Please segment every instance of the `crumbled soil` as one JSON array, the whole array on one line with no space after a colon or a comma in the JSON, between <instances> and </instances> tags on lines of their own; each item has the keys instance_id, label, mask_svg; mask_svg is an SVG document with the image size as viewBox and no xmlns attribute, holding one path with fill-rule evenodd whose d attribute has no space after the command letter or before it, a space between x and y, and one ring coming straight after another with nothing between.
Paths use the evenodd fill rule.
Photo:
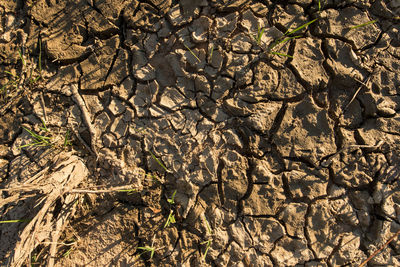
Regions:
<instances>
[{"instance_id":1,"label":"crumbled soil","mask_svg":"<svg viewBox=\"0 0 400 267\"><path fill-rule=\"evenodd\" d=\"M23 220L18 222L0 224L0 266L219 266L358 266L393 236L400 228L400 0L367 1L307 0L290 1L220 0L73 0L0 0L0 102L0 221ZM400 266L400 240L396 238L368 262L368 266ZM52 144L36 147L30 130L41 135Z\"/></svg>"}]
</instances>

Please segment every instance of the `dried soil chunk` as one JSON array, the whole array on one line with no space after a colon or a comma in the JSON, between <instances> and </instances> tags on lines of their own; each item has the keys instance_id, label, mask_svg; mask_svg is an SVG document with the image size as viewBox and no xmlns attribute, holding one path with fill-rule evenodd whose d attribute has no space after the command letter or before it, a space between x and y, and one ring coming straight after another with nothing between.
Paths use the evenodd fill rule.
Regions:
<instances>
[{"instance_id":1,"label":"dried soil chunk","mask_svg":"<svg viewBox=\"0 0 400 267\"><path fill-rule=\"evenodd\" d=\"M297 5L288 5L284 7L280 6L282 5L277 5L276 9L274 11L273 17L272 17L274 24L276 27L285 29L287 31L291 31L303 25L308 22L308 19L303 15L298 16L300 15L298 14L304 14L304 9ZM297 34L295 35L300 34L305 32L307 28L306 27L295 33Z\"/></svg>"},{"instance_id":2,"label":"dried soil chunk","mask_svg":"<svg viewBox=\"0 0 400 267\"><path fill-rule=\"evenodd\" d=\"M333 126L326 110L318 108L308 96L302 101L298 103L289 105L284 116L278 131L273 139L279 150L284 157L299 157L306 158L313 163L325 156L336 152L336 148L334 136Z\"/></svg>"},{"instance_id":3,"label":"dried soil chunk","mask_svg":"<svg viewBox=\"0 0 400 267\"><path fill-rule=\"evenodd\" d=\"M350 204L349 198L345 197L337 200L323 200L312 204L307 219L307 226L306 230L310 239L311 246L317 258L323 258L328 257L339 243L342 236L351 235L353 231L353 226L357 226L359 223L356 212Z\"/></svg>"},{"instance_id":4,"label":"dried soil chunk","mask_svg":"<svg viewBox=\"0 0 400 267\"><path fill-rule=\"evenodd\" d=\"M240 23L242 27L246 29L248 33L253 35L257 33L259 29L262 29L265 25L264 21L261 19L255 16L254 13L249 10L245 10L242 15L242 19Z\"/></svg>"},{"instance_id":5,"label":"dried soil chunk","mask_svg":"<svg viewBox=\"0 0 400 267\"><path fill-rule=\"evenodd\" d=\"M256 94L255 96L261 97L260 98L266 94L273 94L277 89L279 80L279 76L278 71L274 69L266 63L264 62L259 62L256 66L254 72L254 87ZM250 90L250 93L254 91Z\"/></svg>"},{"instance_id":6,"label":"dried soil chunk","mask_svg":"<svg viewBox=\"0 0 400 267\"><path fill-rule=\"evenodd\" d=\"M367 185L373 181L375 174L378 170L372 166L370 160L369 162L369 157L366 157L363 155L361 150L357 150L352 153L346 154L342 157L342 161L340 161L335 159L332 164L332 168L334 173L335 181L340 184L349 187L357 188L358 187Z\"/></svg>"},{"instance_id":7,"label":"dried soil chunk","mask_svg":"<svg viewBox=\"0 0 400 267\"><path fill-rule=\"evenodd\" d=\"M290 203L279 215L279 219L284 222L286 230L288 235L293 237L304 238L305 215L306 215L308 205L304 203Z\"/></svg>"},{"instance_id":8,"label":"dried soil chunk","mask_svg":"<svg viewBox=\"0 0 400 267\"><path fill-rule=\"evenodd\" d=\"M302 39L296 40L296 44L294 53L294 57L291 64L296 70L301 79L305 80L311 88L318 88L321 83L326 84L328 80L328 76L322 64L325 58L321 49L321 45L322 41L320 40L309 38Z\"/></svg>"},{"instance_id":9,"label":"dried soil chunk","mask_svg":"<svg viewBox=\"0 0 400 267\"><path fill-rule=\"evenodd\" d=\"M171 110L178 110L183 108L183 107L188 105L188 99L174 87L167 87L162 94L160 100L160 105L165 107Z\"/></svg>"},{"instance_id":10,"label":"dried soil chunk","mask_svg":"<svg viewBox=\"0 0 400 267\"><path fill-rule=\"evenodd\" d=\"M356 29L352 29L350 28L365 23L370 22L371 20L367 12L361 10L355 7L348 7L340 10L328 9L321 12L321 19L317 23L316 30L318 34L325 35L329 35L341 38L345 38L352 42L357 50L369 45L374 44L380 35L381 31L375 23Z\"/></svg>"},{"instance_id":11,"label":"dried soil chunk","mask_svg":"<svg viewBox=\"0 0 400 267\"><path fill-rule=\"evenodd\" d=\"M185 17L182 13L179 4L177 4L171 8L168 13L168 17L169 21L173 26L177 27L190 23L191 19L189 17Z\"/></svg>"},{"instance_id":12,"label":"dried soil chunk","mask_svg":"<svg viewBox=\"0 0 400 267\"><path fill-rule=\"evenodd\" d=\"M276 90L269 91L266 96L271 99L277 99L281 100L282 99L293 98L298 96L304 93L305 91L304 87L298 82L295 76L290 69L286 68L279 70L279 84Z\"/></svg>"},{"instance_id":13,"label":"dried soil chunk","mask_svg":"<svg viewBox=\"0 0 400 267\"><path fill-rule=\"evenodd\" d=\"M245 199L243 203L243 213L250 215L276 215L278 211L282 206L286 198L284 194L282 180L275 179L274 184L254 184L252 192L249 198Z\"/></svg>"},{"instance_id":14,"label":"dried soil chunk","mask_svg":"<svg viewBox=\"0 0 400 267\"><path fill-rule=\"evenodd\" d=\"M236 222L230 225L229 228L229 233L232 238L244 249L245 249L251 246L252 244L252 240L248 233L246 232L245 227L241 221L237 220L236 221Z\"/></svg>"},{"instance_id":15,"label":"dried soil chunk","mask_svg":"<svg viewBox=\"0 0 400 267\"><path fill-rule=\"evenodd\" d=\"M103 42L96 54L93 54L88 58L80 63L80 66L82 70L81 83L81 89L99 89L106 84L107 74L112 63L114 57L117 52L117 49L119 45L119 38L116 36Z\"/></svg>"},{"instance_id":16,"label":"dried soil chunk","mask_svg":"<svg viewBox=\"0 0 400 267\"><path fill-rule=\"evenodd\" d=\"M335 39L327 39L327 45L329 57L327 60L327 63L332 73L335 73L335 81L340 84L351 86L355 83L355 79L358 79L360 81L364 81L366 77L366 71L361 68L358 59L354 58L355 54L350 45L339 40Z\"/></svg>"},{"instance_id":17,"label":"dried soil chunk","mask_svg":"<svg viewBox=\"0 0 400 267\"><path fill-rule=\"evenodd\" d=\"M118 20L121 12L128 4L128 2L130 6L135 4L131 2L136 2L136 0L130 1L129 2L124 0L93 0L93 5L100 10L102 15L109 21L116 25L118 24Z\"/></svg>"},{"instance_id":18,"label":"dried soil chunk","mask_svg":"<svg viewBox=\"0 0 400 267\"><path fill-rule=\"evenodd\" d=\"M283 104L274 102L269 102L265 103L258 103L252 106L252 114L244 119L247 125L253 129L264 134L268 134L271 129L276 116L281 108Z\"/></svg>"},{"instance_id":19,"label":"dried soil chunk","mask_svg":"<svg viewBox=\"0 0 400 267\"><path fill-rule=\"evenodd\" d=\"M307 241L303 239L301 240L295 239L285 236L276 243L276 247L274 249L271 253L271 257L277 262L279 266L294 266L298 264L304 264L304 262L311 260L313 257L312 251L307 248Z\"/></svg>"},{"instance_id":20,"label":"dried soil chunk","mask_svg":"<svg viewBox=\"0 0 400 267\"><path fill-rule=\"evenodd\" d=\"M303 199L312 200L318 197L326 195L327 193L326 191L328 183L328 170L314 170L309 168L304 164L290 163L290 168L294 169L284 174L288 182L290 192L293 198L298 199Z\"/></svg>"},{"instance_id":21,"label":"dried soil chunk","mask_svg":"<svg viewBox=\"0 0 400 267\"><path fill-rule=\"evenodd\" d=\"M189 26L189 30L191 33L191 39L196 43L201 43L207 41L209 29L212 24L212 20L207 17L203 16L201 16L201 17L197 19Z\"/></svg>"},{"instance_id":22,"label":"dried soil chunk","mask_svg":"<svg viewBox=\"0 0 400 267\"><path fill-rule=\"evenodd\" d=\"M46 48L46 52L50 58L59 62L68 63L76 61L82 58L90 53L92 51L88 47L81 45L86 37L86 31L85 26L73 21L67 21L62 31L57 30L50 34L49 38L47 40L45 48Z\"/></svg>"},{"instance_id":23,"label":"dried soil chunk","mask_svg":"<svg viewBox=\"0 0 400 267\"><path fill-rule=\"evenodd\" d=\"M239 33L233 37L231 43L232 47L232 51L238 53L249 53L251 49L252 46L250 37L247 35L243 33Z\"/></svg>"},{"instance_id":24,"label":"dried soil chunk","mask_svg":"<svg viewBox=\"0 0 400 267\"><path fill-rule=\"evenodd\" d=\"M276 219L270 218L262 218L246 217L242 220L244 224L251 234L251 237L253 241L253 245L256 249L262 253L267 254L271 252L274 247L275 241L284 236L284 227Z\"/></svg>"},{"instance_id":25,"label":"dried soil chunk","mask_svg":"<svg viewBox=\"0 0 400 267\"><path fill-rule=\"evenodd\" d=\"M228 15L224 17L220 17L216 18L215 22L216 28L216 33L218 38L226 38L230 36L232 32L236 29L239 14L240 13L236 12Z\"/></svg>"},{"instance_id":26,"label":"dried soil chunk","mask_svg":"<svg viewBox=\"0 0 400 267\"><path fill-rule=\"evenodd\" d=\"M221 172L221 178L223 183L223 187L225 200L225 206L230 209L235 208L235 202L242 198L247 191L248 183L246 172L248 165L246 158L241 155L235 151L227 151L221 158L223 165Z\"/></svg>"},{"instance_id":27,"label":"dried soil chunk","mask_svg":"<svg viewBox=\"0 0 400 267\"><path fill-rule=\"evenodd\" d=\"M161 18L158 14L158 10L151 5L146 3L140 3L138 9L129 8L129 4L127 10L124 14L124 18L127 22L128 28L134 28L138 27L146 31L155 32L159 30L161 26L160 22L159 22ZM134 6L138 3L135 1Z\"/></svg>"}]
</instances>

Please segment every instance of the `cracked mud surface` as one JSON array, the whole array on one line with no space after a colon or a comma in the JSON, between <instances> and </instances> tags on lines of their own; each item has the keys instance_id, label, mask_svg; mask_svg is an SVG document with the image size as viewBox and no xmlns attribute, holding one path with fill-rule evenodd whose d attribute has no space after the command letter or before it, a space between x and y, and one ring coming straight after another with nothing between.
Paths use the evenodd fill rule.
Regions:
<instances>
[{"instance_id":1,"label":"cracked mud surface","mask_svg":"<svg viewBox=\"0 0 400 267\"><path fill-rule=\"evenodd\" d=\"M1 86L9 81L10 75L2 72L22 69L19 52L36 64L40 56L42 63L42 79L29 88L16 87L1 95L0 140L0 189L9 188L15 183L23 184L48 166L50 174L57 154L69 150L85 164L90 174L79 188L133 185L138 191L79 195L75 214L70 218L57 247L55 266L357 266L400 229L400 2L396 0L372 1L324 1L319 11L317 1L308 0L290 1L161 0L4 1L0 2L1 25L0 30ZM0 266L10 264L19 235L27 222L0 225ZM61 144L67 131L71 133L72 147L19 147L32 141L25 128L41 132L42 120ZM31 219L37 208L30 199L1 206L1 220ZM396 239L369 262L369 266L400 266L400 242ZM315 22L297 32L298 37L281 44L279 52L292 57L269 54L265 49L286 33L316 18ZM45 236L32 254L39 254L40 264L48 262ZM165 228L169 212L175 215L176 222ZM261 27L266 29L259 42L253 37ZM152 247L156 250L152 256L137 247ZM378 22L356 29L350 28L373 20ZM175 204L167 202L176 189ZM11 195L8 191L1 191L0 200ZM57 216L62 197L52 212ZM210 249L205 253L209 239ZM86 107L84 112L78 101Z\"/></svg>"}]
</instances>

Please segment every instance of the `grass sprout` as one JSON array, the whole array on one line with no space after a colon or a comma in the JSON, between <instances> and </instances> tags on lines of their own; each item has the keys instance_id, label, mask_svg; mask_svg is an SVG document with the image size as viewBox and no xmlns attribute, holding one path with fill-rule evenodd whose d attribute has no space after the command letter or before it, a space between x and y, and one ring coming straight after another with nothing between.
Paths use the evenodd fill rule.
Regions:
<instances>
[{"instance_id":1,"label":"grass sprout","mask_svg":"<svg viewBox=\"0 0 400 267\"><path fill-rule=\"evenodd\" d=\"M375 23L379 20L374 20L361 24L357 25L350 28L351 30L356 29L370 25Z\"/></svg>"},{"instance_id":2,"label":"grass sprout","mask_svg":"<svg viewBox=\"0 0 400 267\"><path fill-rule=\"evenodd\" d=\"M39 147L46 146L51 146L52 144L50 140L50 137L38 134L24 127L23 127L30 135L34 142L20 146L19 148L30 147L35 146Z\"/></svg>"},{"instance_id":3,"label":"grass sprout","mask_svg":"<svg viewBox=\"0 0 400 267\"><path fill-rule=\"evenodd\" d=\"M150 253L150 259L152 259L154 255L155 251L155 248L153 247L146 246L144 247L137 247L137 249L144 251L140 254L148 252Z\"/></svg>"},{"instance_id":4,"label":"grass sprout","mask_svg":"<svg viewBox=\"0 0 400 267\"><path fill-rule=\"evenodd\" d=\"M258 45L260 45L263 34L264 34L265 28L260 28L258 25L258 30L257 35L253 36L256 41Z\"/></svg>"}]
</instances>

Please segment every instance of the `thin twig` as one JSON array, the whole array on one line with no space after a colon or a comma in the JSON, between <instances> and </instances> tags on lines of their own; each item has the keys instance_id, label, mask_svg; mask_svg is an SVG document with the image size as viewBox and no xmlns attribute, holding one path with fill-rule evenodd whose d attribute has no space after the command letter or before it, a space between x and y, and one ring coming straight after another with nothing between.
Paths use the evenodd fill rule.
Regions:
<instances>
[{"instance_id":1,"label":"thin twig","mask_svg":"<svg viewBox=\"0 0 400 267\"><path fill-rule=\"evenodd\" d=\"M363 262L359 265L359 267L363 267L364 266L374 257L378 254L392 242L400 233L400 228L388 241L372 254Z\"/></svg>"},{"instance_id":2,"label":"thin twig","mask_svg":"<svg viewBox=\"0 0 400 267\"><path fill-rule=\"evenodd\" d=\"M89 131L91 138L91 151L96 157L97 158L98 156L96 148L96 139L97 141L95 129L91 123L90 116L85 104L85 103L81 95L79 94L77 85L72 83L71 88L71 92L74 99L76 103L79 107L82 113L83 120L85 123Z\"/></svg>"},{"instance_id":3,"label":"thin twig","mask_svg":"<svg viewBox=\"0 0 400 267\"><path fill-rule=\"evenodd\" d=\"M77 189L73 189L65 193L88 193L92 194L105 193L109 193L116 192L124 190L137 190L130 185L128 186L122 186L112 187L108 189L99 189L87 188Z\"/></svg>"}]
</instances>

